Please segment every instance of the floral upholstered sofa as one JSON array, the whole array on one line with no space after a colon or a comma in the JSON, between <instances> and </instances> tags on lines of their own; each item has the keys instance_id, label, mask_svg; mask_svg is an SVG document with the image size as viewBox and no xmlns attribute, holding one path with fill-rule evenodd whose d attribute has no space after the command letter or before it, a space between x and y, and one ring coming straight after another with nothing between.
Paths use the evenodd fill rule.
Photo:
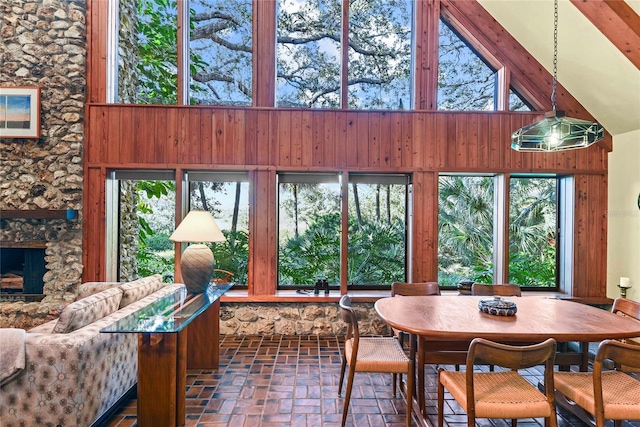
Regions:
<instances>
[{"instance_id":1,"label":"floral upholstered sofa","mask_svg":"<svg viewBox=\"0 0 640 427\"><path fill-rule=\"evenodd\" d=\"M159 274L126 283L91 282L81 285L75 302L64 307L59 318L26 331L18 329L0 329L0 421L1 427L26 426L90 426L103 415L136 384L138 364L137 355L138 334L99 333L101 329L157 299L183 286L179 284L163 284Z\"/></svg>"}]
</instances>

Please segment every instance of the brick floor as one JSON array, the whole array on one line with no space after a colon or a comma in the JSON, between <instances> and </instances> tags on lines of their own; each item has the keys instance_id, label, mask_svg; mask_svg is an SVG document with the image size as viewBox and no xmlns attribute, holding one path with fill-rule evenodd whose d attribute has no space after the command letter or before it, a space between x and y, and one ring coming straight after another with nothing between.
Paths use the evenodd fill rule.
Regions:
<instances>
[{"instance_id":1,"label":"brick floor","mask_svg":"<svg viewBox=\"0 0 640 427\"><path fill-rule=\"evenodd\" d=\"M221 337L220 366L217 370L187 370L186 425L206 427L223 426L269 427L340 426L343 400L337 396L341 359L340 353L341 343L340 337L297 336L226 336ZM401 396L393 398L390 374L356 373L349 412L348 425L356 427L379 426L405 426L406 405ZM104 425L110 427L136 426L136 400L132 399L124 404ZM436 366L427 366L425 384L428 397L427 408L432 424L436 426ZM445 404L445 425L449 427L466 425L466 414L450 397ZM559 408L558 427L586 426L578 419ZM510 426L510 420L479 420L477 425L497 427ZM543 419L525 419L518 422L519 427L545 426ZM536 384L541 373L535 369L522 373ZM640 425L626 422L623 427ZM454 366L444 366L450 370Z\"/></svg>"}]
</instances>

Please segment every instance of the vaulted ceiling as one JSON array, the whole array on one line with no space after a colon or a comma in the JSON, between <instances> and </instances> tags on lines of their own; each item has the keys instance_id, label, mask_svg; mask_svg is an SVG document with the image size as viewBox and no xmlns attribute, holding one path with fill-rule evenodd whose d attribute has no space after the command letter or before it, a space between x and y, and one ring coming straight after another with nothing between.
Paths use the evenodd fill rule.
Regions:
<instances>
[{"instance_id":1,"label":"vaulted ceiling","mask_svg":"<svg viewBox=\"0 0 640 427\"><path fill-rule=\"evenodd\" d=\"M558 80L613 136L640 129L640 0L560 0L558 15ZM538 62L551 72L553 68L553 26L554 4L552 0L477 0Z\"/></svg>"}]
</instances>

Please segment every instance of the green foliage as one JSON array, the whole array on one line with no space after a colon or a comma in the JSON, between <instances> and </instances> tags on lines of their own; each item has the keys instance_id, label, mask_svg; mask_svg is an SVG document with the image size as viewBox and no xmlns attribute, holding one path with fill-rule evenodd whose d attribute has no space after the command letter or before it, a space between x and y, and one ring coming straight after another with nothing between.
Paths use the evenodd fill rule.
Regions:
<instances>
[{"instance_id":1,"label":"green foliage","mask_svg":"<svg viewBox=\"0 0 640 427\"><path fill-rule=\"evenodd\" d=\"M339 283L340 271L340 258L339 254L340 242L340 213L330 213L317 216L310 224L307 230L297 238L290 238L281 248L279 254L279 284L286 285L313 284L318 278L326 278L331 284Z\"/></svg>"},{"instance_id":2,"label":"green foliage","mask_svg":"<svg viewBox=\"0 0 640 427\"><path fill-rule=\"evenodd\" d=\"M350 228L348 259L348 277L349 283L378 285L391 283L397 281L405 281L405 225L403 220L395 220L390 223L364 220L361 227L357 227L356 218L351 218L350 223Z\"/></svg>"},{"instance_id":3,"label":"green foliage","mask_svg":"<svg viewBox=\"0 0 640 427\"><path fill-rule=\"evenodd\" d=\"M247 284L248 260L248 234L243 231L232 232L227 230L222 230L227 240L219 243L212 243L211 246L214 256L215 264L215 268L225 270L234 273L232 281L236 283L243 284ZM233 246L231 243L233 240Z\"/></svg>"}]
</instances>

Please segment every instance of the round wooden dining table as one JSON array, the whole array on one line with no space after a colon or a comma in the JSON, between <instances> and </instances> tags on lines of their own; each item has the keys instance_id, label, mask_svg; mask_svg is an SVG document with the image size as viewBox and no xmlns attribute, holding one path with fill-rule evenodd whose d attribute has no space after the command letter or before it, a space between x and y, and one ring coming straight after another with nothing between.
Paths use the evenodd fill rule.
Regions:
<instances>
[{"instance_id":1,"label":"round wooden dining table","mask_svg":"<svg viewBox=\"0 0 640 427\"><path fill-rule=\"evenodd\" d=\"M417 364L417 401L422 416L425 416L424 385L424 355L429 350L428 346L444 342L469 343L472 339L479 337L500 342L529 344L552 338L559 342L577 341L582 343L597 342L607 339L620 339L640 336L640 322L632 318L619 316L605 310L580 303L549 297L538 296L508 297L518 306L515 316L501 316L483 313L478 308L478 301L487 297L471 296L443 295L441 296L408 296L384 298L375 302L375 309L382 319L392 327L416 336L417 349L412 345L412 356Z\"/></svg>"}]
</instances>

